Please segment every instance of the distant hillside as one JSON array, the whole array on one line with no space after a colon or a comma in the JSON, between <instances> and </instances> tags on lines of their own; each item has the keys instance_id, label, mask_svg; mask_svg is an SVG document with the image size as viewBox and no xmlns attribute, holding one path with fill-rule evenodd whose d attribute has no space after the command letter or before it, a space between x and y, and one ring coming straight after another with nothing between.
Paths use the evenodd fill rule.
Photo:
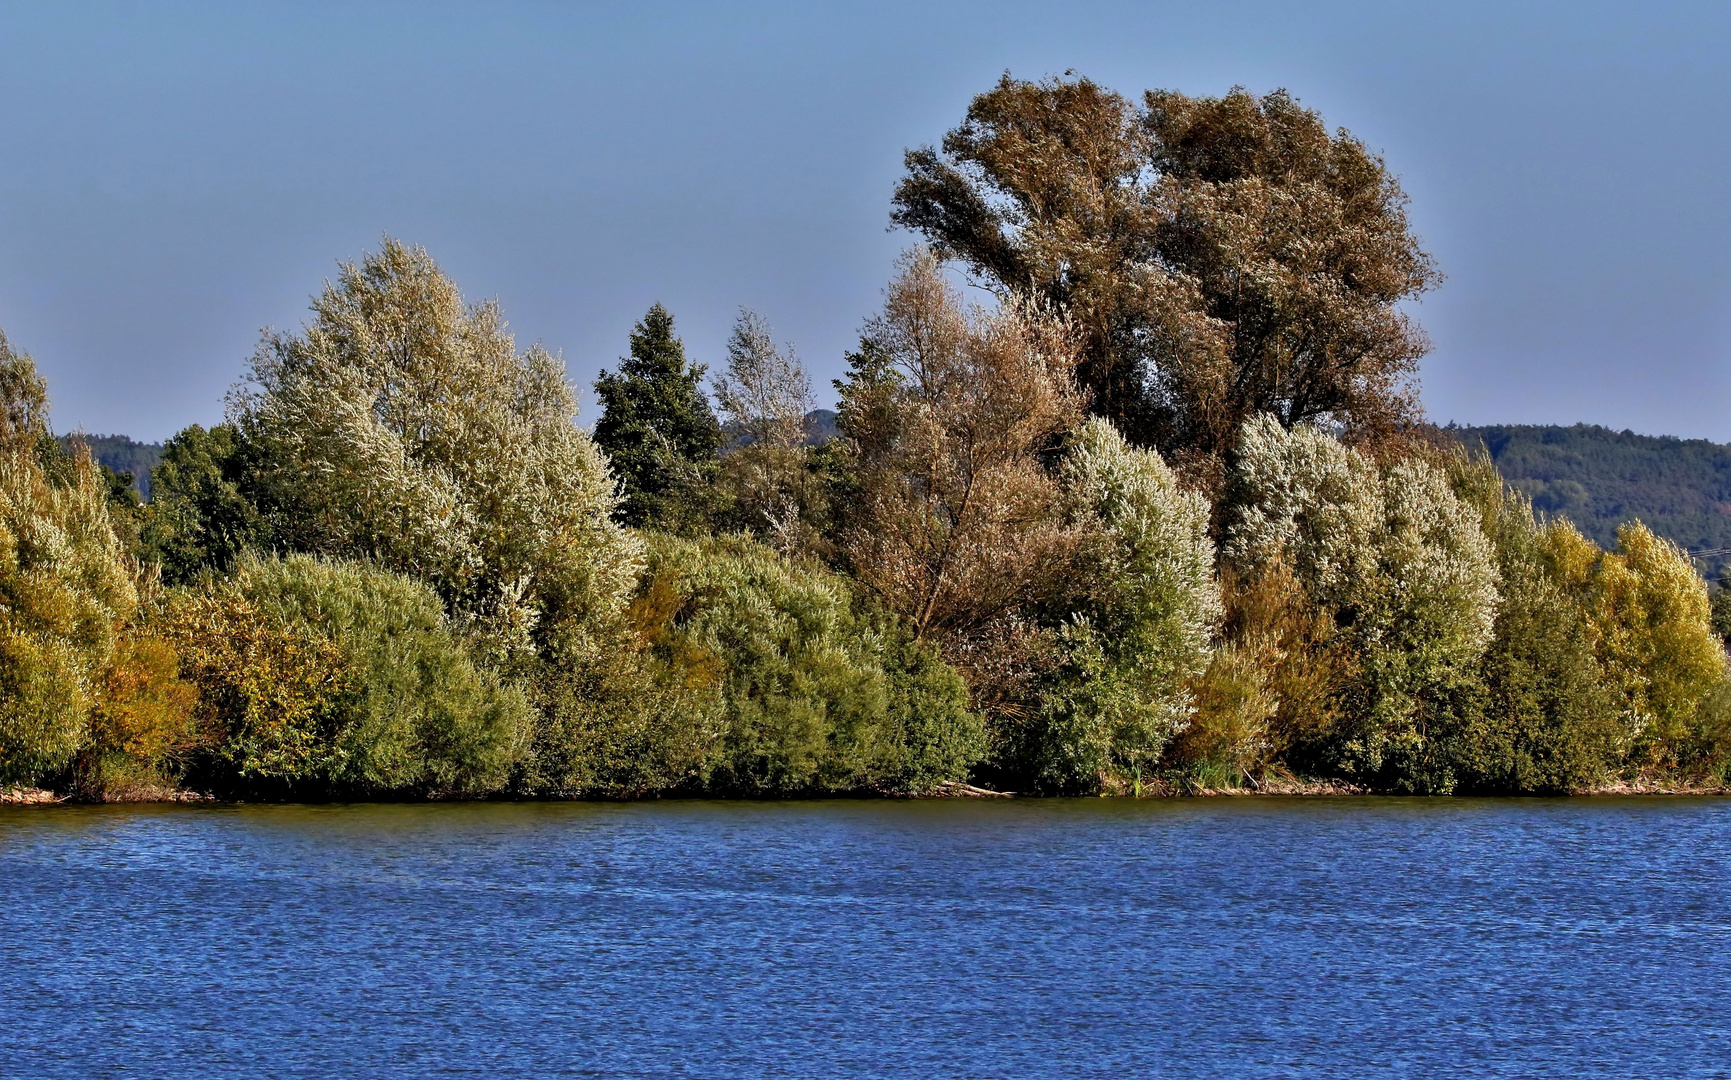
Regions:
<instances>
[{"instance_id":1,"label":"distant hillside","mask_svg":"<svg viewBox=\"0 0 1731 1080\"><path fill-rule=\"evenodd\" d=\"M816 446L824 444L837 436L837 414L834 410L820 408L808 412L804 418L805 437L807 445ZM741 425L732 420L722 424L725 453L737 447L749 444L751 440Z\"/></svg>"},{"instance_id":2,"label":"distant hillside","mask_svg":"<svg viewBox=\"0 0 1731 1080\"><path fill-rule=\"evenodd\" d=\"M84 435L80 436L60 436L60 442L69 449L75 438L81 439L89 446L96 461L117 473L132 472L134 479L134 486L146 500L150 497L150 469L160 461L164 447L162 443L142 443L122 435Z\"/></svg>"},{"instance_id":3,"label":"distant hillside","mask_svg":"<svg viewBox=\"0 0 1731 1080\"><path fill-rule=\"evenodd\" d=\"M807 442L811 445L823 445L837 436L837 414L834 410L820 408L807 413L805 417L805 424L807 435Z\"/></svg>"},{"instance_id":4,"label":"distant hillside","mask_svg":"<svg viewBox=\"0 0 1731 1080\"><path fill-rule=\"evenodd\" d=\"M1465 444L1486 447L1506 481L1530 495L1536 509L1546 514L1567 516L1587 535L1603 546L1615 546L1617 525L1638 518L1662 536L1692 551L1731 547L1731 447L1707 441L1619 432L1594 425L1577 424L1569 427L1528 425L1447 428ZM1716 557L1696 563L1713 580L1731 559Z\"/></svg>"}]
</instances>

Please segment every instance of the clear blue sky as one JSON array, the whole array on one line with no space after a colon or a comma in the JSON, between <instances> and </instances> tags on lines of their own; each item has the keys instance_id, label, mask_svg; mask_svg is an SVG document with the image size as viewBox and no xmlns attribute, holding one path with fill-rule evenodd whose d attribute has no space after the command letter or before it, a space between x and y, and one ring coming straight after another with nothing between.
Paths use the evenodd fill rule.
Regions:
<instances>
[{"instance_id":1,"label":"clear blue sky","mask_svg":"<svg viewBox=\"0 0 1731 1080\"><path fill-rule=\"evenodd\" d=\"M1574 422L1731 440L1731 4L1290 3L666 4L17 4L0 1L0 325L49 375L55 427L161 438L191 422L213 423L262 326L296 327L320 282L387 233L426 245L471 296L498 296L519 338L562 350L589 406L588 381L623 352L631 324L657 299L669 306L694 358L713 363L739 306L761 310L828 385L908 236L887 231L888 201L904 148L937 140L1004 70L1031 78L1072 69L1129 94L1160 86L1201 94L1283 87L1383 152L1413 198L1413 220L1448 281L1414 309L1436 344L1423 369L1424 402L1439 422Z\"/></svg>"}]
</instances>

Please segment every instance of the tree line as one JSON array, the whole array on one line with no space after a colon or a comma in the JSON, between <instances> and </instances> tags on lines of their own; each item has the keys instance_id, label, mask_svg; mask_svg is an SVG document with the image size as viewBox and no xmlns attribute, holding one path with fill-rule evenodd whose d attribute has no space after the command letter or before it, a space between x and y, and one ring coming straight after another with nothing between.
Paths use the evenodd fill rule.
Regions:
<instances>
[{"instance_id":1,"label":"tree line","mask_svg":"<svg viewBox=\"0 0 1731 1080\"><path fill-rule=\"evenodd\" d=\"M656 304L632 331L627 356L594 383L601 413L585 431L561 360L538 345L519 350L495 302L469 303L424 250L388 239L323 287L302 329L263 337L220 425L177 433L151 471L151 500L48 432L46 388L27 354L0 344L0 778L99 798L176 785L241 797L925 794L957 781L1044 794L1130 794L1318 779L1392 792L1569 792L1613 780L1722 781L1731 748L1731 692L1704 585L1678 549L1636 522L1607 551L1502 482L1492 463L1423 423L1412 384L1424 337L1398 306L1436 280L1383 161L1283 93L1202 98L1152 91L1137 104L1081 78L1028 83L1004 77L941 144L909 153L893 217L924 240L904 256L837 383L836 438L810 438L814 394L804 365L757 314L741 313L716 376L686 356L670 313ZM993 291L989 306L965 302L955 272Z\"/></svg>"}]
</instances>

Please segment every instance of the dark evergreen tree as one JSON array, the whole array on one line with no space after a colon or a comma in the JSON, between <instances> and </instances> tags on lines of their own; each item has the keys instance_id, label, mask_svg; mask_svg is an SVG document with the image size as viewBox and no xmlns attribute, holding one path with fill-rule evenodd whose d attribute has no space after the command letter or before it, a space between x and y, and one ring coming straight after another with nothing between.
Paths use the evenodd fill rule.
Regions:
<instances>
[{"instance_id":1,"label":"dark evergreen tree","mask_svg":"<svg viewBox=\"0 0 1731 1080\"><path fill-rule=\"evenodd\" d=\"M713 510L715 478L723 439L721 428L700 383L707 368L687 362L682 342L673 333L673 317L657 302L632 331L629 356L621 360L617 373L602 372L594 384L603 409L592 436L608 457L625 493L617 517L625 524L684 533L702 531Z\"/></svg>"}]
</instances>

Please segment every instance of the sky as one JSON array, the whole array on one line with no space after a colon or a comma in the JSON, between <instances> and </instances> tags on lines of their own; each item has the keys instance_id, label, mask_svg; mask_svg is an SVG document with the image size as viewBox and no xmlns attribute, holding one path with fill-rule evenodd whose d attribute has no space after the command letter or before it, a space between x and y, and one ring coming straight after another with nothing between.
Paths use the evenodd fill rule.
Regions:
<instances>
[{"instance_id":1,"label":"sky","mask_svg":"<svg viewBox=\"0 0 1731 1080\"><path fill-rule=\"evenodd\" d=\"M905 149L937 141L1003 72L1030 79L1072 71L1132 96L1155 87L1202 95L1284 88L1382 153L1410 196L1412 223L1447 280L1410 308L1435 345L1421 369L1423 403L1438 423L1574 423L1731 441L1731 5L1667 3L1036 3L482 4L0 3L0 327L47 375L55 429L161 439L191 423L213 424L264 328L296 329L321 284L388 234L426 247L470 298L497 298L519 339L561 351L593 421L592 378L625 352L631 325L657 300L668 307L693 359L717 366L740 307L761 311L827 389L911 235L889 229L889 201Z\"/></svg>"}]
</instances>

